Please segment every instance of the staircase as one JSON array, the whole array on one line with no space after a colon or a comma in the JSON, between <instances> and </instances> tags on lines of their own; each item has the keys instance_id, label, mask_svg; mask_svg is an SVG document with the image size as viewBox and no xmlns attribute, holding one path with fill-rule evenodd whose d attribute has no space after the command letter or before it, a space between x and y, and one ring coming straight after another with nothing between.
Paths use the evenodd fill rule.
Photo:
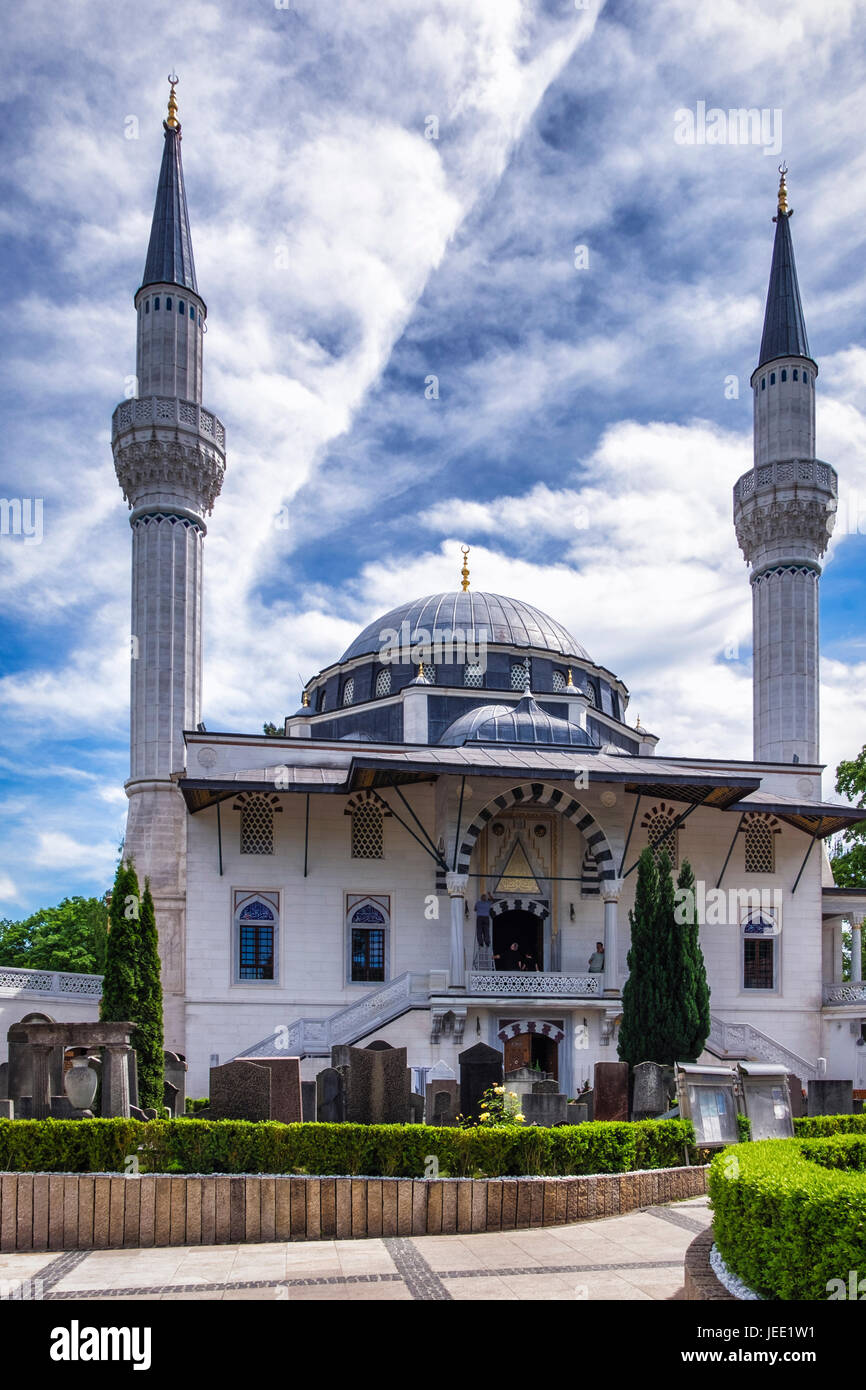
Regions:
<instances>
[{"instance_id":1,"label":"staircase","mask_svg":"<svg viewBox=\"0 0 866 1390\"><path fill-rule=\"evenodd\" d=\"M300 1057L329 1056L333 1045L355 1043L413 1008L429 1006L430 978L428 973L406 972L366 994L363 998L325 1018L300 1018L237 1055L234 1060L250 1057L287 1056Z\"/></svg>"},{"instance_id":2,"label":"staircase","mask_svg":"<svg viewBox=\"0 0 866 1390\"><path fill-rule=\"evenodd\" d=\"M716 1016L711 1016L711 1031L706 1043L706 1050L722 1061L756 1061L780 1064L804 1082L820 1078L817 1064L800 1056L749 1023L727 1023Z\"/></svg>"}]
</instances>

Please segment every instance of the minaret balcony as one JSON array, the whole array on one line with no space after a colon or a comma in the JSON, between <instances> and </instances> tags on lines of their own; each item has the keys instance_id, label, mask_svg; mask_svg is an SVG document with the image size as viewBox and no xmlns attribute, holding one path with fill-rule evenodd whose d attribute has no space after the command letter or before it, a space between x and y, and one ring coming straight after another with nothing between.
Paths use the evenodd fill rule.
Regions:
<instances>
[{"instance_id":1,"label":"minaret balcony","mask_svg":"<svg viewBox=\"0 0 866 1390\"><path fill-rule=\"evenodd\" d=\"M739 479L734 488L734 505L745 503L752 496L769 488L777 488L792 496L810 486L829 491L836 497L838 492L838 483L836 470L828 464L815 459L789 459L770 462L753 467Z\"/></svg>"},{"instance_id":2,"label":"minaret balcony","mask_svg":"<svg viewBox=\"0 0 866 1390\"><path fill-rule=\"evenodd\" d=\"M223 424L215 415L193 401L163 396L149 396L130 399L118 405L112 417L112 444L126 442L123 437L134 433L144 427L153 426L159 429L174 429L190 433L212 445L225 467L225 430Z\"/></svg>"}]
</instances>

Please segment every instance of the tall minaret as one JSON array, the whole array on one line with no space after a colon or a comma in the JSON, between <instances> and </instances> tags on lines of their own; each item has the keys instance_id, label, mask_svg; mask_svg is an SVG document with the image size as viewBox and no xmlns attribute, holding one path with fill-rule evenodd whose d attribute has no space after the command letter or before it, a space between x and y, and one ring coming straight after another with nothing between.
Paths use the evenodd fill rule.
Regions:
<instances>
[{"instance_id":1,"label":"tall minaret","mask_svg":"<svg viewBox=\"0 0 866 1390\"><path fill-rule=\"evenodd\" d=\"M816 763L819 759L819 585L821 562L835 519L837 480L835 469L815 458L815 381L818 368L810 354L795 268L785 174L783 165L778 196L775 239L759 363L751 378L754 400L754 467L739 479L734 489L734 520L738 542L751 569L754 665L753 683L755 761Z\"/></svg>"},{"instance_id":2,"label":"tall minaret","mask_svg":"<svg viewBox=\"0 0 866 1390\"><path fill-rule=\"evenodd\" d=\"M171 82L161 167L143 281L134 298L137 315L137 375L135 396L119 405L113 415L112 448L118 480L129 505L132 534L131 717L131 767L126 789L129 800L125 853L134 859L140 879L151 878L162 959L166 1047L184 1052L184 1006L186 809L172 776L185 768L184 730L194 729L200 719L202 670L202 564L205 521L222 486L225 464L223 425L202 406L202 356L206 308L197 288L181 159L181 128L177 118L176 77Z\"/></svg>"}]
</instances>

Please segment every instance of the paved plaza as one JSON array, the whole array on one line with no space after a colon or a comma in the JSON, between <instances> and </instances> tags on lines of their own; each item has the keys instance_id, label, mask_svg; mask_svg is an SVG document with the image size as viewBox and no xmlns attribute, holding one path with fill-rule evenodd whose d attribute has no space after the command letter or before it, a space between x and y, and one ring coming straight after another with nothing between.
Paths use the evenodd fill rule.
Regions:
<instances>
[{"instance_id":1,"label":"paved plaza","mask_svg":"<svg viewBox=\"0 0 866 1390\"><path fill-rule=\"evenodd\" d=\"M0 1286L8 1298L16 1281L30 1281L31 1296L66 1301L111 1297L121 1300L270 1300L669 1300L682 1295L684 1256L689 1243L712 1222L706 1196L579 1224L499 1233L325 1241L0 1255Z\"/></svg>"}]
</instances>

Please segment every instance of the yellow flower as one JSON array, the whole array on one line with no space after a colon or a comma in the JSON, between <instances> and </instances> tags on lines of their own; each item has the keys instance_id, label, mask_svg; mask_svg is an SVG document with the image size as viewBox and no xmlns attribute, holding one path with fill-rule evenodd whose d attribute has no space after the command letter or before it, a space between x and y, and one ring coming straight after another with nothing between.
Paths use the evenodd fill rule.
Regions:
<instances>
[{"instance_id":1,"label":"yellow flower","mask_svg":"<svg viewBox=\"0 0 866 1390\"><path fill-rule=\"evenodd\" d=\"M508 1093L511 1098L516 1098L518 1094L512 1091Z\"/></svg>"},{"instance_id":2,"label":"yellow flower","mask_svg":"<svg viewBox=\"0 0 866 1390\"><path fill-rule=\"evenodd\" d=\"M491 1120L491 1116L487 1113L483 1113L480 1117L482 1122Z\"/></svg>"},{"instance_id":3,"label":"yellow flower","mask_svg":"<svg viewBox=\"0 0 866 1390\"><path fill-rule=\"evenodd\" d=\"M504 1086L495 1086L494 1090L496 1094L504 1094Z\"/></svg>"},{"instance_id":4,"label":"yellow flower","mask_svg":"<svg viewBox=\"0 0 866 1390\"><path fill-rule=\"evenodd\" d=\"M522 1113L518 1113L515 1117L516 1122L524 1122L525 1118Z\"/></svg>"}]
</instances>

